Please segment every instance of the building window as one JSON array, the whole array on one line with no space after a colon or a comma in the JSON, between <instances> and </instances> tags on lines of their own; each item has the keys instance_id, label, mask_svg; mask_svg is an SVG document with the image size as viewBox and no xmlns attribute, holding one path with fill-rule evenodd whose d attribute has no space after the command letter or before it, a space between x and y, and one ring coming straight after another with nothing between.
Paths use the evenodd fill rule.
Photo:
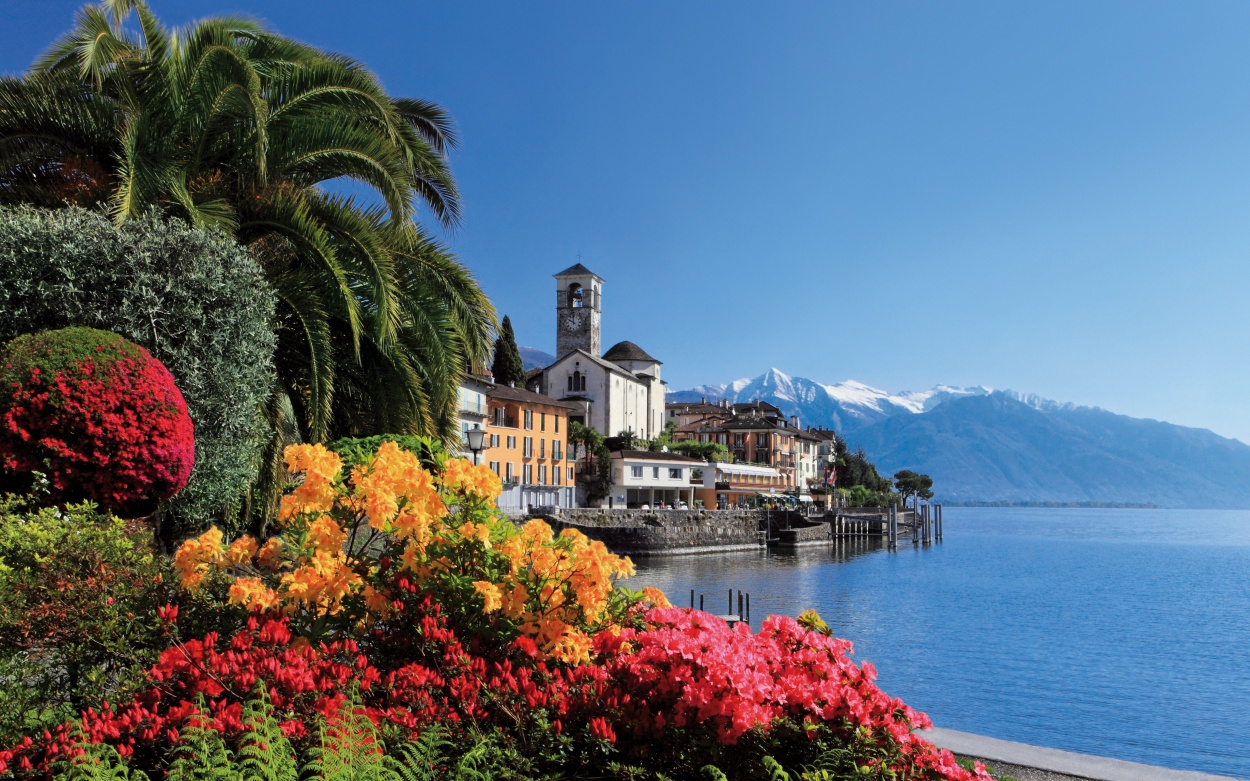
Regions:
<instances>
[{"instance_id":1,"label":"building window","mask_svg":"<svg viewBox=\"0 0 1250 781\"><path fill-rule=\"evenodd\" d=\"M643 477L643 466L631 466L631 476L634 478L639 478L639 479Z\"/></svg>"},{"instance_id":2,"label":"building window","mask_svg":"<svg viewBox=\"0 0 1250 781\"><path fill-rule=\"evenodd\" d=\"M652 467L652 475L653 479L659 479L659 475L660 469L659 467Z\"/></svg>"},{"instance_id":3,"label":"building window","mask_svg":"<svg viewBox=\"0 0 1250 781\"><path fill-rule=\"evenodd\" d=\"M681 479L682 475L682 469L678 468L669 468L669 475L670 479Z\"/></svg>"},{"instance_id":4,"label":"building window","mask_svg":"<svg viewBox=\"0 0 1250 781\"><path fill-rule=\"evenodd\" d=\"M554 428L554 433L560 433L560 416L557 414L553 416Z\"/></svg>"},{"instance_id":5,"label":"building window","mask_svg":"<svg viewBox=\"0 0 1250 781\"><path fill-rule=\"evenodd\" d=\"M554 480L554 484L558 486L562 484L562 479L561 481L562 473L560 467L554 466L552 472Z\"/></svg>"},{"instance_id":6,"label":"building window","mask_svg":"<svg viewBox=\"0 0 1250 781\"><path fill-rule=\"evenodd\" d=\"M538 430L545 432L546 430L546 418L547 416L545 412L540 412L540 429Z\"/></svg>"},{"instance_id":7,"label":"building window","mask_svg":"<svg viewBox=\"0 0 1250 781\"><path fill-rule=\"evenodd\" d=\"M510 482L513 481L515 476L514 471L514 464L511 462L507 462L505 465L506 472L505 473L505 479Z\"/></svg>"},{"instance_id":8,"label":"building window","mask_svg":"<svg viewBox=\"0 0 1250 781\"><path fill-rule=\"evenodd\" d=\"M513 434L507 437L507 449L516 449L516 438Z\"/></svg>"},{"instance_id":9,"label":"building window","mask_svg":"<svg viewBox=\"0 0 1250 781\"><path fill-rule=\"evenodd\" d=\"M567 478L570 483L574 481L574 468L570 465L567 469Z\"/></svg>"},{"instance_id":10,"label":"building window","mask_svg":"<svg viewBox=\"0 0 1250 781\"><path fill-rule=\"evenodd\" d=\"M532 465L527 464L523 466L523 484L529 485L533 483L533 469Z\"/></svg>"},{"instance_id":11,"label":"building window","mask_svg":"<svg viewBox=\"0 0 1250 781\"><path fill-rule=\"evenodd\" d=\"M532 436L523 438L523 457L532 457L533 451L532 443L533 444Z\"/></svg>"},{"instance_id":12,"label":"building window","mask_svg":"<svg viewBox=\"0 0 1250 781\"><path fill-rule=\"evenodd\" d=\"M559 440L552 440L552 460L558 461L562 459L561 444Z\"/></svg>"},{"instance_id":13,"label":"building window","mask_svg":"<svg viewBox=\"0 0 1250 781\"><path fill-rule=\"evenodd\" d=\"M500 472L500 465L498 461L489 462L489 468L498 476Z\"/></svg>"},{"instance_id":14,"label":"building window","mask_svg":"<svg viewBox=\"0 0 1250 781\"><path fill-rule=\"evenodd\" d=\"M524 428L527 430L532 430L533 426L533 414L532 410L524 410Z\"/></svg>"},{"instance_id":15,"label":"building window","mask_svg":"<svg viewBox=\"0 0 1250 781\"><path fill-rule=\"evenodd\" d=\"M498 448L500 440L499 435L495 434L491 434L489 446L493 448Z\"/></svg>"},{"instance_id":16,"label":"building window","mask_svg":"<svg viewBox=\"0 0 1250 781\"><path fill-rule=\"evenodd\" d=\"M538 470L539 480L539 485L547 485L547 465L540 465Z\"/></svg>"}]
</instances>

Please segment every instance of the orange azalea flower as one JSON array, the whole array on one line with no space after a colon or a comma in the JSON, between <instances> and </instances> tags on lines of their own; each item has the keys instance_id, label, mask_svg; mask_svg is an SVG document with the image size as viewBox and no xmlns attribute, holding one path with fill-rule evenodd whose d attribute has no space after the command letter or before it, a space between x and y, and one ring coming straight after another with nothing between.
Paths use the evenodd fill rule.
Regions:
<instances>
[{"instance_id":1,"label":"orange azalea flower","mask_svg":"<svg viewBox=\"0 0 1250 781\"><path fill-rule=\"evenodd\" d=\"M483 598L485 603L484 610L485 613L490 613L499 609L502 604L502 595L500 587L488 581L475 581L473 584L474 588Z\"/></svg>"},{"instance_id":2,"label":"orange azalea flower","mask_svg":"<svg viewBox=\"0 0 1250 781\"><path fill-rule=\"evenodd\" d=\"M363 591L363 595L366 608L371 614L379 617L383 617L389 613L391 609L391 600L385 593L377 591L371 585L366 584Z\"/></svg>"},{"instance_id":3,"label":"orange azalea flower","mask_svg":"<svg viewBox=\"0 0 1250 781\"><path fill-rule=\"evenodd\" d=\"M643 596L653 607L660 608L673 607L662 591L654 587L648 586L643 589Z\"/></svg>"},{"instance_id":4,"label":"orange azalea flower","mask_svg":"<svg viewBox=\"0 0 1250 781\"><path fill-rule=\"evenodd\" d=\"M280 537L271 537L258 550L256 556L258 566L270 572L276 572L281 565L281 556L283 543Z\"/></svg>"},{"instance_id":5,"label":"orange azalea flower","mask_svg":"<svg viewBox=\"0 0 1250 781\"><path fill-rule=\"evenodd\" d=\"M579 630L570 627L565 630L555 642L550 653L551 657L567 664L576 665L589 661L590 655L593 645L591 638Z\"/></svg>"},{"instance_id":6,"label":"orange azalea flower","mask_svg":"<svg viewBox=\"0 0 1250 781\"><path fill-rule=\"evenodd\" d=\"M370 465L355 468L352 478L355 501L362 509L372 527L386 532L395 531L399 536L422 539L432 523L447 514L447 509L438 495L431 475L422 468L416 456L399 448L395 442L384 442Z\"/></svg>"},{"instance_id":7,"label":"orange azalea flower","mask_svg":"<svg viewBox=\"0 0 1250 781\"><path fill-rule=\"evenodd\" d=\"M258 545L256 540L250 536L244 535L231 544L226 551L225 556L227 562L232 565L240 565L250 563L252 559L256 554L258 550Z\"/></svg>"},{"instance_id":8,"label":"orange azalea flower","mask_svg":"<svg viewBox=\"0 0 1250 781\"><path fill-rule=\"evenodd\" d=\"M228 598L230 602L247 608L255 612L262 612L272 609L278 605L279 595L256 578L239 578L234 581L228 593Z\"/></svg>"},{"instance_id":9,"label":"orange azalea flower","mask_svg":"<svg viewBox=\"0 0 1250 781\"><path fill-rule=\"evenodd\" d=\"M307 533L307 543L315 549L326 551L340 551L346 539L347 534L334 519L327 515L321 515L308 526Z\"/></svg>"},{"instance_id":10,"label":"orange azalea flower","mask_svg":"<svg viewBox=\"0 0 1250 781\"><path fill-rule=\"evenodd\" d=\"M486 465L473 465L466 458L448 459L440 478L440 482L449 491L463 495L473 494L486 500L493 501L502 493L502 483L498 475Z\"/></svg>"},{"instance_id":11,"label":"orange azalea flower","mask_svg":"<svg viewBox=\"0 0 1250 781\"><path fill-rule=\"evenodd\" d=\"M190 591L197 590L206 576L210 567L224 561L225 553L222 547L222 532L215 527L208 530L197 539L185 541L174 555L174 568L178 572L182 587Z\"/></svg>"},{"instance_id":12,"label":"orange azalea flower","mask_svg":"<svg viewBox=\"0 0 1250 781\"><path fill-rule=\"evenodd\" d=\"M304 481L290 494L281 499L278 520L284 523L301 514L311 512L327 512L332 509L336 494L334 486L342 470L342 462L338 455L319 444L289 446L284 453L286 463L289 473L304 473Z\"/></svg>"}]
</instances>

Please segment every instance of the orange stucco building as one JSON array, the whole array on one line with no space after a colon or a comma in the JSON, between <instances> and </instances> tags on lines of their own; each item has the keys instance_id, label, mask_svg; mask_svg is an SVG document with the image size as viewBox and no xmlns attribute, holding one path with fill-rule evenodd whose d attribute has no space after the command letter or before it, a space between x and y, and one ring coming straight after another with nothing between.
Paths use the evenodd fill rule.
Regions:
<instances>
[{"instance_id":1,"label":"orange stucco building","mask_svg":"<svg viewBox=\"0 0 1250 781\"><path fill-rule=\"evenodd\" d=\"M498 384L486 391L487 408L485 449L480 457L505 483L498 505L505 510L524 510L530 507L554 506L568 508L575 506L575 463L568 451L568 417L573 405L527 390Z\"/></svg>"}]
</instances>

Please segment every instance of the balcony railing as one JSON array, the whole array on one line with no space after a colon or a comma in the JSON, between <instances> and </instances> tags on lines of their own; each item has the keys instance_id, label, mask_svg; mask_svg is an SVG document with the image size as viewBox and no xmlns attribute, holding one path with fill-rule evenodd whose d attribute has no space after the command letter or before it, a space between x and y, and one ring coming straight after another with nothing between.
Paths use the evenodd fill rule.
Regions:
<instances>
[{"instance_id":1,"label":"balcony railing","mask_svg":"<svg viewBox=\"0 0 1250 781\"><path fill-rule=\"evenodd\" d=\"M459 413L463 415L470 415L484 417L488 416L488 409L485 403L469 400L461 399L458 404Z\"/></svg>"}]
</instances>

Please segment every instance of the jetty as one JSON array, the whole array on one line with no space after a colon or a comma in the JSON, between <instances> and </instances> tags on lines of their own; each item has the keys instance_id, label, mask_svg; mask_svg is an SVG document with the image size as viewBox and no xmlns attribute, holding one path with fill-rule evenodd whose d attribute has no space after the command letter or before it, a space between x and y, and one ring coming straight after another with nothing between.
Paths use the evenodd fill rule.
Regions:
<instances>
[{"instance_id":1,"label":"jetty","mask_svg":"<svg viewBox=\"0 0 1250 781\"><path fill-rule=\"evenodd\" d=\"M894 507L774 509L760 508L670 510L587 508L569 509L543 508L533 516L542 518L558 531L569 527L602 542L616 553L636 556L688 554L827 546L853 539L875 539L893 550L900 544L927 545L943 541L942 505L921 503L919 510Z\"/></svg>"}]
</instances>

